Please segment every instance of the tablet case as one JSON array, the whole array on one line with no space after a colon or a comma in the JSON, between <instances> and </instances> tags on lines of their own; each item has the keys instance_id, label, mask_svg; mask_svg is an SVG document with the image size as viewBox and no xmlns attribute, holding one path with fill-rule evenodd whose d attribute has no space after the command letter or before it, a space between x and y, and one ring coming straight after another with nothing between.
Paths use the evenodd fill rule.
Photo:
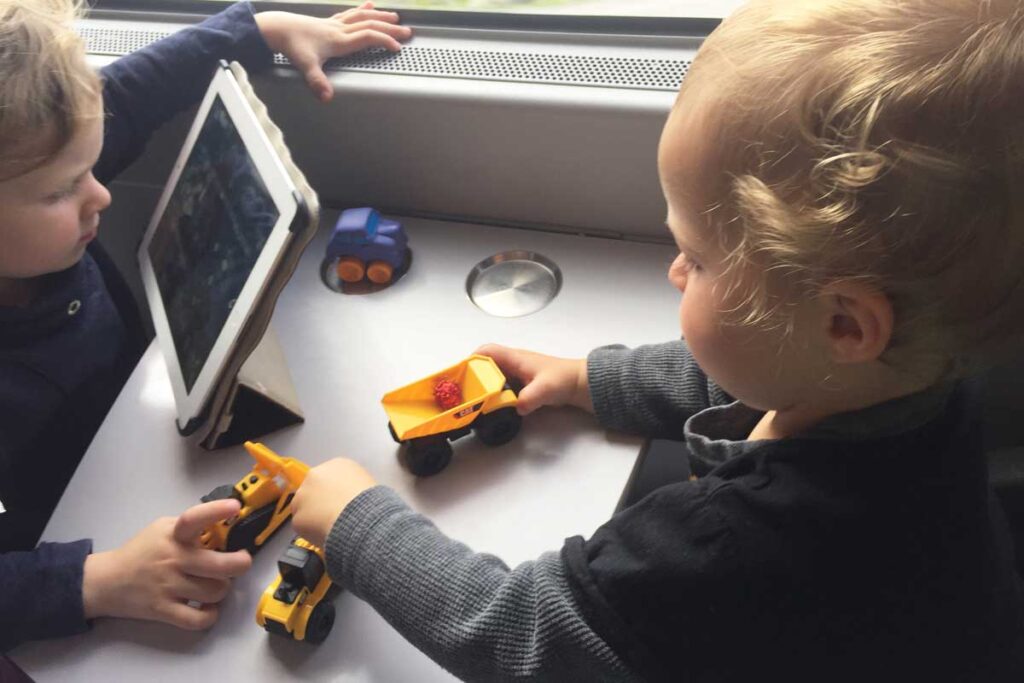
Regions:
<instances>
[{"instance_id":1,"label":"tablet case","mask_svg":"<svg viewBox=\"0 0 1024 683\"><path fill-rule=\"evenodd\" d=\"M272 327L267 326L260 340L245 360L232 380L218 383L215 392L226 391L219 410L213 410L216 397L212 400L210 418L199 428L201 436L200 445L210 450L235 445L304 420L284 356Z\"/></svg>"},{"instance_id":2,"label":"tablet case","mask_svg":"<svg viewBox=\"0 0 1024 683\"><path fill-rule=\"evenodd\" d=\"M278 296L291 277L305 248L316 233L319 219L319 204L317 196L293 161L280 130L270 119L266 107L254 92L244 68L239 64L222 62L221 67L231 72L296 187L299 210L291 227L292 236L274 268L273 273L244 327L201 416L180 430L184 434L196 434L202 447L209 449L226 447L304 421L283 353L269 324Z\"/></svg>"}]
</instances>

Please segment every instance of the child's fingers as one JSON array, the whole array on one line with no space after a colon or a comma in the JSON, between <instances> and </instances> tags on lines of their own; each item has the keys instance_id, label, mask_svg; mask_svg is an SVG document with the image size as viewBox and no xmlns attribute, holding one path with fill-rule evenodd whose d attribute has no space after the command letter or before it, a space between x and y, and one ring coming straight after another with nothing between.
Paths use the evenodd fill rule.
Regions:
<instances>
[{"instance_id":1,"label":"child's fingers","mask_svg":"<svg viewBox=\"0 0 1024 683\"><path fill-rule=\"evenodd\" d=\"M520 350L494 344L485 344L477 349L474 354L487 356L493 359L505 375L513 377L527 383L533 378L533 374L527 366L527 355Z\"/></svg>"},{"instance_id":2,"label":"child's fingers","mask_svg":"<svg viewBox=\"0 0 1024 683\"><path fill-rule=\"evenodd\" d=\"M240 508L240 503L232 498L205 503L191 507L179 516L175 522L172 536L176 541L186 544L192 544L196 542L201 532L209 526L237 514Z\"/></svg>"},{"instance_id":3,"label":"child's fingers","mask_svg":"<svg viewBox=\"0 0 1024 683\"><path fill-rule=\"evenodd\" d=\"M181 568L183 572L191 576L218 579L233 578L243 575L250 569L252 562L252 556L246 551L224 552L195 548L181 559Z\"/></svg>"},{"instance_id":4,"label":"child's fingers","mask_svg":"<svg viewBox=\"0 0 1024 683\"><path fill-rule=\"evenodd\" d=\"M402 45L393 37L385 33L373 30L366 29L349 33L337 43L338 54L350 54L374 47L381 47L393 52L399 52Z\"/></svg>"},{"instance_id":5,"label":"child's fingers","mask_svg":"<svg viewBox=\"0 0 1024 683\"><path fill-rule=\"evenodd\" d=\"M159 620L186 630L207 630L215 624L219 615L219 607L215 604L204 604L197 608L190 606L183 602L168 602L163 603L158 609L156 616Z\"/></svg>"},{"instance_id":6,"label":"child's fingers","mask_svg":"<svg viewBox=\"0 0 1024 683\"><path fill-rule=\"evenodd\" d=\"M325 102L330 100L333 96L333 87L319 64L314 63L302 69L304 78L308 86L320 100Z\"/></svg>"},{"instance_id":7,"label":"child's fingers","mask_svg":"<svg viewBox=\"0 0 1024 683\"><path fill-rule=\"evenodd\" d=\"M487 343L480 346L472 352L475 355L485 355L495 359L497 362L497 357L508 349L508 347L493 343Z\"/></svg>"},{"instance_id":8,"label":"child's fingers","mask_svg":"<svg viewBox=\"0 0 1024 683\"><path fill-rule=\"evenodd\" d=\"M226 596L230 588L230 581L223 579L215 579L191 576L183 577L173 593L184 601L193 601L205 604L213 604L220 603Z\"/></svg>"},{"instance_id":9,"label":"child's fingers","mask_svg":"<svg viewBox=\"0 0 1024 683\"><path fill-rule=\"evenodd\" d=\"M412 34L412 30L409 26L398 25L376 20L368 20L350 24L346 31L347 36L363 31L375 31L389 35L398 40L404 40L409 38Z\"/></svg>"},{"instance_id":10,"label":"child's fingers","mask_svg":"<svg viewBox=\"0 0 1024 683\"><path fill-rule=\"evenodd\" d=\"M361 9L350 10L332 15L331 20L346 24L352 24L361 21L374 20L386 22L390 24L396 24L400 21L398 14L390 11Z\"/></svg>"},{"instance_id":11,"label":"child's fingers","mask_svg":"<svg viewBox=\"0 0 1024 683\"><path fill-rule=\"evenodd\" d=\"M385 21L391 23L397 23L399 20L399 15L395 12L383 10L377 10L373 8L372 4L367 3L360 7L348 10L334 14L331 19L347 24L370 19Z\"/></svg>"},{"instance_id":12,"label":"child's fingers","mask_svg":"<svg viewBox=\"0 0 1024 683\"><path fill-rule=\"evenodd\" d=\"M548 404L555 389L548 383L542 379L538 379L526 385L519 393L516 406L518 414L522 416L526 416L541 407Z\"/></svg>"}]
</instances>

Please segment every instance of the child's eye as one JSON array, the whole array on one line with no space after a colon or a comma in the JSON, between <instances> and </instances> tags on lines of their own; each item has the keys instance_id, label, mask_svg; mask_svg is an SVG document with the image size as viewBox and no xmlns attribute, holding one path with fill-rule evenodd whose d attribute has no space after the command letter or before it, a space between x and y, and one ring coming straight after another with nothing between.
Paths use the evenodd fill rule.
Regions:
<instances>
[{"instance_id":1,"label":"child's eye","mask_svg":"<svg viewBox=\"0 0 1024 683\"><path fill-rule=\"evenodd\" d=\"M698 272L702 270L701 265L691 257L681 251L672 265L672 270L681 275L684 275L694 271Z\"/></svg>"},{"instance_id":2,"label":"child's eye","mask_svg":"<svg viewBox=\"0 0 1024 683\"><path fill-rule=\"evenodd\" d=\"M68 188L57 192L47 196L44 200L46 203L53 204L68 198L74 193L74 188Z\"/></svg>"},{"instance_id":3,"label":"child's eye","mask_svg":"<svg viewBox=\"0 0 1024 683\"><path fill-rule=\"evenodd\" d=\"M50 204L59 202L74 195L77 190L80 182L77 180L69 186L45 197L44 201Z\"/></svg>"}]
</instances>

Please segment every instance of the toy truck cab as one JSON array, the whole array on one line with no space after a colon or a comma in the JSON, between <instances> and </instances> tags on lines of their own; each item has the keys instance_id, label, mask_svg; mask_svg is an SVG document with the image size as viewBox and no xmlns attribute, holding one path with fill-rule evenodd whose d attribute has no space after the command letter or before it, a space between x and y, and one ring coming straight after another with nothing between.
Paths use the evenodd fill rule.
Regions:
<instances>
[{"instance_id":1,"label":"toy truck cab","mask_svg":"<svg viewBox=\"0 0 1024 683\"><path fill-rule=\"evenodd\" d=\"M378 212L371 208L356 208L342 212L332 233L326 252L327 261L336 262L335 269L340 280L351 283L360 281L365 277L375 284L385 284L392 281L406 267L408 252L408 240L399 222L382 218Z\"/></svg>"},{"instance_id":2,"label":"toy truck cab","mask_svg":"<svg viewBox=\"0 0 1024 683\"><path fill-rule=\"evenodd\" d=\"M256 623L269 632L287 636L313 644L320 644L331 631L335 618L335 609L329 599L336 590L326 571L323 549L297 536L278 561L279 576L265 589L257 608Z\"/></svg>"},{"instance_id":3,"label":"toy truck cab","mask_svg":"<svg viewBox=\"0 0 1024 683\"><path fill-rule=\"evenodd\" d=\"M392 437L403 446L399 453L400 463L416 476L430 476L446 468L452 456L451 441L462 437L472 431L485 445L496 446L512 440L520 429L521 419L516 410L517 396L492 358L474 355L435 374L390 392L383 397L382 404L388 416ZM461 394L457 402L446 408L438 404L436 389L443 383L453 384Z\"/></svg>"}]
</instances>

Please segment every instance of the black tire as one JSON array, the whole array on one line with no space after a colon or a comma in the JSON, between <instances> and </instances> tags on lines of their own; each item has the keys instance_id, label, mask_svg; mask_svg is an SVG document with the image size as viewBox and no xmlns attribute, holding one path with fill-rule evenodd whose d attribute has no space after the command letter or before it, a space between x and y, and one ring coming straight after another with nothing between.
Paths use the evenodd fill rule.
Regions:
<instances>
[{"instance_id":1,"label":"black tire","mask_svg":"<svg viewBox=\"0 0 1024 683\"><path fill-rule=\"evenodd\" d=\"M272 619L265 618L264 629L269 633L294 639L293 634L289 632L283 624Z\"/></svg>"},{"instance_id":2,"label":"black tire","mask_svg":"<svg viewBox=\"0 0 1024 683\"><path fill-rule=\"evenodd\" d=\"M307 623L304 641L313 644L319 644L323 642L332 629L335 619L335 609L333 604L329 602L321 602L314 607Z\"/></svg>"},{"instance_id":3,"label":"black tire","mask_svg":"<svg viewBox=\"0 0 1024 683\"><path fill-rule=\"evenodd\" d=\"M436 436L412 439L398 452L401 465L409 472L420 477L432 476L442 471L450 462L452 455L452 447L446 438L442 436Z\"/></svg>"},{"instance_id":4,"label":"black tire","mask_svg":"<svg viewBox=\"0 0 1024 683\"><path fill-rule=\"evenodd\" d=\"M500 409L477 418L472 427L475 434L480 441L489 446L499 446L512 440L519 432L523 420L514 407Z\"/></svg>"},{"instance_id":5,"label":"black tire","mask_svg":"<svg viewBox=\"0 0 1024 683\"><path fill-rule=\"evenodd\" d=\"M224 551L230 552L245 549L251 554L255 553L259 547L256 542L256 538L266 530L273 518L276 507L276 502L272 502L252 512L245 518L233 525L227 535Z\"/></svg>"}]
</instances>

